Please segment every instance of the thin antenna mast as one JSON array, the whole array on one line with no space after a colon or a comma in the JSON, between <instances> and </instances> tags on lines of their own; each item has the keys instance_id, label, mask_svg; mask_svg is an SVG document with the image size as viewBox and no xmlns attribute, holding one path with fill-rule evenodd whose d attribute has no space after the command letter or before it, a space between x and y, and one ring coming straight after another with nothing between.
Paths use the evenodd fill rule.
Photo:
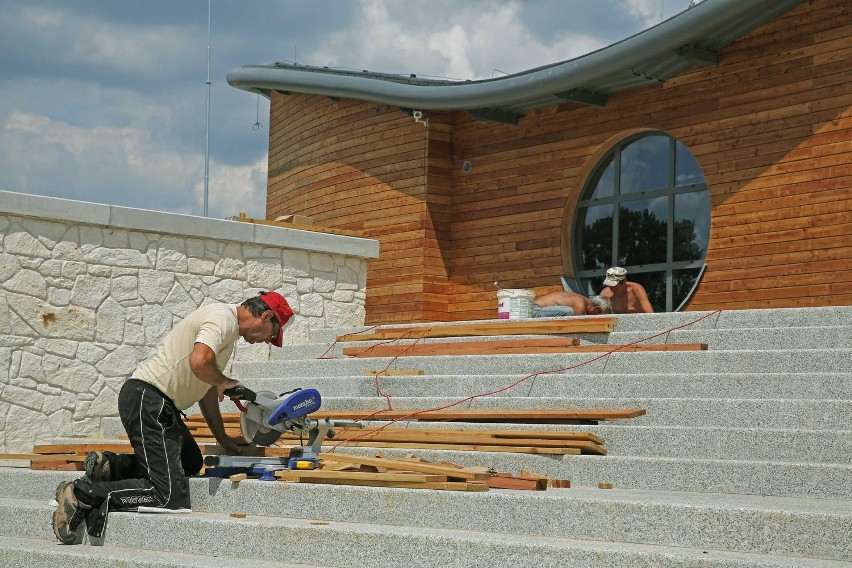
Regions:
<instances>
[{"instance_id":1,"label":"thin antenna mast","mask_svg":"<svg viewBox=\"0 0 852 568\"><path fill-rule=\"evenodd\" d=\"M206 92L206 120L205 161L204 184L204 197L203 212L204 218L208 216L209 171L210 126L210 97L211 91L210 68L211 40L211 0L208 0L208 23L207 46L207 69Z\"/></svg>"}]
</instances>

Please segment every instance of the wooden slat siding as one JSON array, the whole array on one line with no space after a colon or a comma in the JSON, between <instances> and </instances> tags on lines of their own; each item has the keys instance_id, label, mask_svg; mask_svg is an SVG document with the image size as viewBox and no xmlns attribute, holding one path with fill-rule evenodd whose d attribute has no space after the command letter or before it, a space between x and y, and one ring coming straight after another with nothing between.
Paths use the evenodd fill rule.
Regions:
<instances>
[{"instance_id":1,"label":"wooden slat siding","mask_svg":"<svg viewBox=\"0 0 852 568\"><path fill-rule=\"evenodd\" d=\"M697 159L708 182L712 211L711 240L707 256L708 268L689 309L807 306L851 303L848 278L824 282L823 273L852 274L852 225L847 221L851 207L852 106L852 18L847 0L812 0L776 18L721 51L718 67L696 65L664 83L611 95L603 109L569 103L528 112L516 126L474 120L464 112L431 113L425 170L417 165L416 136L425 129L408 116L375 104L300 95L274 96L271 123L288 123L270 133L270 177L268 211L311 215L321 225L361 231L382 241L382 259L368 263L368 323L494 318L496 310L495 280L510 288L558 289L559 276L568 272L561 259L573 215L563 209L574 207L591 159L613 137L638 128L660 129L680 139ZM471 171L462 172L463 161L471 160Z\"/></svg>"}]
</instances>

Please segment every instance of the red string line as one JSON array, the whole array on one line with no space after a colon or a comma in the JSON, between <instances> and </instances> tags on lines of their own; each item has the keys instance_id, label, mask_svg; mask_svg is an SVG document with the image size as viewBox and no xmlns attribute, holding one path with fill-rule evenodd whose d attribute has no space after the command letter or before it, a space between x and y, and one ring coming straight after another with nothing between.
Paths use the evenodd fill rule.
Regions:
<instances>
[{"instance_id":1,"label":"red string line","mask_svg":"<svg viewBox=\"0 0 852 568\"><path fill-rule=\"evenodd\" d=\"M329 454L338 447L347 443L376 433L396 423L423 413L444 410L475 399L493 395L510 389L532 378L542 375L558 373L578 368L609 356L614 353L626 348L655 338L699 322L711 316L722 312L724 310L715 310L692 321L663 331L627 344L620 345L613 349L571 366L556 369L534 372L508 385L495 390L465 397L457 401L443 406L413 411L411 413L389 421L386 424L353 437L339 442L330 449ZM357 420L367 420L382 410L377 410Z\"/></svg>"},{"instance_id":2,"label":"red string line","mask_svg":"<svg viewBox=\"0 0 852 568\"><path fill-rule=\"evenodd\" d=\"M379 327L379 325L376 325L363 330L356 332L351 332L338 337L333 341L325 352L316 359L333 359L333 357L329 358L325 356L335 347L337 343L352 335L356 335L364 333L369 332Z\"/></svg>"}]
</instances>

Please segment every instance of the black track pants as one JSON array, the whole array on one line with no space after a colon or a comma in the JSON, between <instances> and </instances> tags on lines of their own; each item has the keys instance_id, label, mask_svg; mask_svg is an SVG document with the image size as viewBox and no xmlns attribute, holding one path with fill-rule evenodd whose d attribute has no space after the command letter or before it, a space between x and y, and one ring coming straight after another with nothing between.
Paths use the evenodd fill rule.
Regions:
<instances>
[{"instance_id":1,"label":"black track pants","mask_svg":"<svg viewBox=\"0 0 852 568\"><path fill-rule=\"evenodd\" d=\"M172 402L150 384L130 378L122 387L118 401L119 414L134 451L133 455L104 453L110 464L111 480L93 482L84 477L75 482L77 498L93 507L87 518L89 535L101 537L105 530L108 512L133 510L139 506L158 507L173 509L190 507L189 483L186 476L198 474L203 462L201 452Z\"/></svg>"}]
</instances>

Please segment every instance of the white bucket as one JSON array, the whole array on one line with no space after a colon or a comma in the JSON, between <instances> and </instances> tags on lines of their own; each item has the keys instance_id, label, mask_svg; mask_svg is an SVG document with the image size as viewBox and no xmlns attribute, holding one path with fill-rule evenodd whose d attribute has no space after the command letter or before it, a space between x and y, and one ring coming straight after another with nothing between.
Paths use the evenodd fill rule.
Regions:
<instances>
[{"instance_id":1,"label":"white bucket","mask_svg":"<svg viewBox=\"0 0 852 568\"><path fill-rule=\"evenodd\" d=\"M534 314L533 307L533 302L536 293L532 290L518 289L502 289L497 292L498 304L498 319L509 319L532 318Z\"/></svg>"}]
</instances>

